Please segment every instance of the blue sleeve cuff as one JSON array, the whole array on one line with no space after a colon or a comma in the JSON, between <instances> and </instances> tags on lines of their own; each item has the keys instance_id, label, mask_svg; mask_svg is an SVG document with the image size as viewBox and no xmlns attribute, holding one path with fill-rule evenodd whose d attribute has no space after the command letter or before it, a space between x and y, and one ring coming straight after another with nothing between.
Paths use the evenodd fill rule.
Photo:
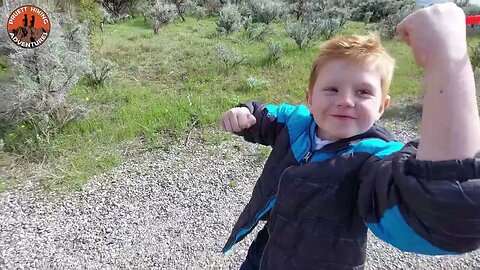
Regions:
<instances>
[{"instance_id":1,"label":"blue sleeve cuff","mask_svg":"<svg viewBox=\"0 0 480 270\"><path fill-rule=\"evenodd\" d=\"M451 255L462 254L460 253L450 252L439 248L433 245L419 235L415 233L413 229L406 223L399 210L398 206L394 206L394 207L385 211L383 216L378 223L366 223L366 224L373 234L384 241L396 247L402 251L428 255Z\"/></svg>"}]
</instances>

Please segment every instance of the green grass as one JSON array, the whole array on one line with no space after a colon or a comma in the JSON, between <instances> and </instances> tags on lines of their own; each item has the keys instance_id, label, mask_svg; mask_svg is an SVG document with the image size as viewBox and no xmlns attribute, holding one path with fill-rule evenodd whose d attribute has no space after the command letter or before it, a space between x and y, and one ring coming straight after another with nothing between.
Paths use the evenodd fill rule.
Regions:
<instances>
[{"instance_id":1,"label":"green grass","mask_svg":"<svg viewBox=\"0 0 480 270\"><path fill-rule=\"evenodd\" d=\"M5 192L14 188L18 183L14 178L10 177L6 178L0 178L0 193L1 193Z\"/></svg>"},{"instance_id":2,"label":"green grass","mask_svg":"<svg viewBox=\"0 0 480 270\"><path fill-rule=\"evenodd\" d=\"M0 56L0 83L8 81L11 79L10 65L6 56Z\"/></svg>"},{"instance_id":3,"label":"green grass","mask_svg":"<svg viewBox=\"0 0 480 270\"><path fill-rule=\"evenodd\" d=\"M194 126L207 132L216 127L217 120L225 110L241 102L254 99L275 103L286 102L296 104L303 103L312 61L317 54L320 41L305 51L299 50L292 39L287 38L283 26L279 24L273 25L275 33L264 41L247 41L241 30L228 36L220 36L216 34L215 18L210 18L198 21L187 17L187 21L168 25L156 36L148 26L143 24L143 19L137 19L114 25L106 25L104 34L96 33L92 38L93 56L111 59L118 64L111 82L103 87L91 87L82 81L69 93L72 101L83 105L90 109L88 115L80 121L69 124L48 141L44 155L55 165L51 177L43 179L42 184L47 190L78 189L93 175L107 171L121 162L123 158L121 152L126 143L137 140L149 148L165 147L183 138L189 129ZM408 47L404 44L394 40L385 42L387 49L397 59L398 67L391 88L391 94L394 100L414 97L420 90L421 71L415 64ZM220 43L247 56L245 62L227 73L217 59L214 45ZM285 53L278 63L266 66L263 60L267 53L267 43L272 40L280 43ZM366 31L363 23L351 23L343 33L361 33ZM245 82L250 76L266 82L265 87L249 88ZM2 63L0 58L0 79L9 77L6 72L2 73ZM214 143L225 138L221 136L205 140ZM269 154L265 151L260 152L260 157ZM0 193L4 185L0 180Z\"/></svg>"}]
</instances>

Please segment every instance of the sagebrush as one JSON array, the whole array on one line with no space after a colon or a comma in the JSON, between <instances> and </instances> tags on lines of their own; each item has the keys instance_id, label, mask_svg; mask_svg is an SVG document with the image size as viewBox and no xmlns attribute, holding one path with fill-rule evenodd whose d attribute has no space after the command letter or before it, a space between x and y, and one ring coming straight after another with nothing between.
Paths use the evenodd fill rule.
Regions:
<instances>
[{"instance_id":1,"label":"sagebrush","mask_svg":"<svg viewBox=\"0 0 480 270\"><path fill-rule=\"evenodd\" d=\"M59 12L44 3L43 8L50 16L51 30L48 40L39 47L27 50L18 47L11 42L5 31L0 34L0 47L3 47L2 51L8 54L12 76L12 80L0 82L0 113L1 135L5 136L6 131L13 128L21 123L28 123L35 131L38 136L46 136L59 127L82 115L83 110L68 101L68 92L84 74L85 70L91 66L88 36L88 27L75 20L73 16ZM10 0L5 2L0 15L2 21L5 21L12 7L18 7L23 2ZM10 140L6 140L7 148Z\"/></svg>"},{"instance_id":2,"label":"sagebrush","mask_svg":"<svg viewBox=\"0 0 480 270\"><path fill-rule=\"evenodd\" d=\"M229 34L235 31L239 28L241 27L242 19L242 18L237 5L231 4L227 4L229 5L224 6L220 12L220 15L217 24L217 31L221 33Z\"/></svg>"}]
</instances>

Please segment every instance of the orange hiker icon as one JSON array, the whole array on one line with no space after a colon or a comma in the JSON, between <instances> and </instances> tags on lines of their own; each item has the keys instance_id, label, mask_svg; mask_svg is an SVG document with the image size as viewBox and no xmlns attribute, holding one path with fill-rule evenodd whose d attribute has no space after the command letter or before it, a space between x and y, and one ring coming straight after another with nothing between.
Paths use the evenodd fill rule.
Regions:
<instances>
[{"instance_id":1,"label":"orange hiker icon","mask_svg":"<svg viewBox=\"0 0 480 270\"><path fill-rule=\"evenodd\" d=\"M7 27L8 34L11 40L17 45L23 48L34 48L43 44L49 36L51 24L48 16L40 7L29 5L25 6L22 6L14 10L9 17Z\"/></svg>"}]
</instances>

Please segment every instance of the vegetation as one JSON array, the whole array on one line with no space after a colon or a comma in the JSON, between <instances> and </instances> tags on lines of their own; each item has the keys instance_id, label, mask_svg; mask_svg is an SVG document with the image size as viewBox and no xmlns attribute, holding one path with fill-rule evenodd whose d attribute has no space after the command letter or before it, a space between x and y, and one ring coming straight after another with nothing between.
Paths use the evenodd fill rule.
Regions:
<instances>
[{"instance_id":1,"label":"vegetation","mask_svg":"<svg viewBox=\"0 0 480 270\"><path fill-rule=\"evenodd\" d=\"M217 120L225 110L243 101L255 99L270 103L303 103L311 65L320 44L328 37L320 30L304 45L299 45L286 26L285 22L308 26L310 12L328 12L340 24L332 34L366 33L375 26L369 22L347 20L352 14L345 14L343 8L319 10L308 6L301 15L288 10L271 21L260 24L248 19L249 13L241 8L237 9L241 19L239 27L231 27L228 35L218 33L217 29L222 25L220 13L224 4L211 0L195 2L195 6L203 8L205 16L197 16L194 6L180 18L161 24L157 35L153 34L151 14L146 19L127 6L119 6L114 10L130 10L133 18L105 25L104 30L78 31L74 34L89 33L88 36L75 37L69 34L75 29L67 23L60 27L65 35L51 36L47 46L27 52L43 61L23 62L13 52L0 56L0 87L4 92L0 101L7 107L2 107L2 124L0 132L0 192L12 186L20 178L17 173L31 164L47 164L48 173L42 173L40 180L46 189L77 189L93 175L106 171L119 164L127 155L150 149L165 149L174 143L184 141L190 132L197 132L208 141L215 142L211 130L217 128ZM419 96L421 88L421 70L415 65L409 47L393 38L384 40L384 44L397 60L397 68L390 93L395 101ZM7 104L20 104L24 99L14 100L30 93L32 111L19 110ZM47 92L51 74L62 79L61 84L51 86L54 91ZM476 45L480 39L471 37L472 57L479 54ZM60 105L50 106L55 103L44 100L59 93L62 99L56 98ZM86 57L81 62L64 56L71 57ZM261 38L253 38L269 26ZM237 1L244 8L249 6L247 2ZM173 7L178 11L173 2L162 2ZM27 78L28 73L27 84L18 78ZM70 79L68 73L76 70ZM249 28L258 31L249 33ZM22 74L21 68L29 71Z\"/></svg>"}]
</instances>

